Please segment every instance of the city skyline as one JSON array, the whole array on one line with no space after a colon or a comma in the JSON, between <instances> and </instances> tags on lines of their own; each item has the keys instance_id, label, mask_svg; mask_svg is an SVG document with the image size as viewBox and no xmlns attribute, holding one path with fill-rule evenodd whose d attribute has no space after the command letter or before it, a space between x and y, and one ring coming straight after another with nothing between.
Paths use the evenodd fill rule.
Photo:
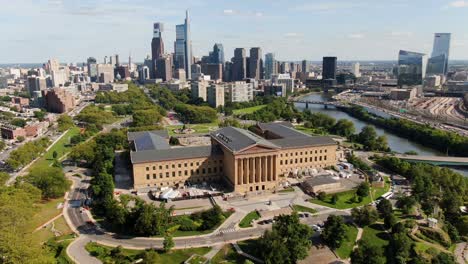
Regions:
<instances>
[{"instance_id":1,"label":"city skyline","mask_svg":"<svg viewBox=\"0 0 468 264\"><path fill-rule=\"evenodd\" d=\"M194 56L201 57L208 54L215 43L223 44L227 62L232 56L235 48L261 47L264 54L274 52L277 60L296 61L302 60L319 61L324 56L336 56L342 60L396 60L399 49L419 51L431 55L434 32L452 32L451 59L468 59L468 35L463 29L468 8L468 1L437 1L429 5L423 1L408 3L397 1L376 4L366 1L351 3L344 1L314 1L310 4L303 1L276 2L272 4L262 0L251 3L220 3L209 0L175 1L162 1L156 4L148 1L134 1L130 3L123 1L82 1L78 2L54 0L37 3L22 1L3 3L0 12L4 20L0 26L6 40L0 43L2 63L35 63L44 61L48 58L56 58L64 62L81 62L91 56L101 61L106 54L119 54L125 58L130 52L135 61L141 62L147 54L151 54L151 28L155 22L165 23L164 45L167 52L174 52L172 47L176 36L176 27L184 17L185 10L189 8L191 15L191 34ZM37 30L37 21L54 27ZM394 12L399 12L399 20L395 19ZM294 20L285 19L294 15ZM29 48L32 42L36 48ZM432 19L436 14L440 19Z\"/></svg>"}]
</instances>

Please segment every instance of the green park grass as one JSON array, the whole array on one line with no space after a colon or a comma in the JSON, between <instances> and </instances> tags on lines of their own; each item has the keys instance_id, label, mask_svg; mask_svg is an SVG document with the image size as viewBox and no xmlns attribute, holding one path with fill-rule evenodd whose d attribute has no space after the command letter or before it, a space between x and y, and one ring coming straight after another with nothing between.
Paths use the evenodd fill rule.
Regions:
<instances>
[{"instance_id":1,"label":"green park grass","mask_svg":"<svg viewBox=\"0 0 468 264\"><path fill-rule=\"evenodd\" d=\"M289 187L284 189L283 189L277 192L282 193L294 192L295 191L293 187Z\"/></svg>"},{"instance_id":2,"label":"green park grass","mask_svg":"<svg viewBox=\"0 0 468 264\"><path fill-rule=\"evenodd\" d=\"M251 114L267 106L265 105L257 105L259 106L255 106L241 109L237 109L233 110L233 114L237 116L247 114Z\"/></svg>"},{"instance_id":3,"label":"green park grass","mask_svg":"<svg viewBox=\"0 0 468 264\"><path fill-rule=\"evenodd\" d=\"M64 201L64 199L62 198L56 198L58 199L53 199L45 201L42 201L34 205L36 212L29 223L28 230L32 232L33 231L41 225L61 213L62 209L57 209L58 204Z\"/></svg>"},{"instance_id":4,"label":"green park grass","mask_svg":"<svg viewBox=\"0 0 468 264\"><path fill-rule=\"evenodd\" d=\"M294 205L292 206L294 211L299 212L307 212L313 214L317 213L317 210L316 210L312 208L307 207L300 205Z\"/></svg>"},{"instance_id":5,"label":"green park grass","mask_svg":"<svg viewBox=\"0 0 468 264\"><path fill-rule=\"evenodd\" d=\"M335 194L338 195L338 200L335 205L331 202L333 194L327 194L325 199L323 201L318 199L312 199L308 201L315 204L316 204L338 209L346 209L353 208L368 204L372 202L371 196L370 195L363 198L361 202L357 202L353 199L356 195L356 190L351 190L343 192L337 193ZM390 185L386 178L384 188L374 187L370 187L370 192L374 198L374 200L378 198L384 194L389 191Z\"/></svg>"},{"instance_id":6,"label":"green park grass","mask_svg":"<svg viewBox=\"0 0 468 264\"><path fill-rule=\"evenodd\" d=\"M372 224L372 225L364 227L363 232L361 239L364 240L368 241L371 245L375 245L380 247L384 247L388 245L390 236L387 232L386 234L383 224Z\"/></svg>"},{"instance_id":7,"label":"green park grass","mask_svg":"<svg viewBox=\"0 0 468 264\"><path fill-rule=\"evenodd\" d=\"M70 151L71 151L72 146L68 143L70 142L70 138L80 133L80 128L76 127L72 127L74 128L69 129L63 137L59 140L41 157L33 164L32 164L31 168L34 167L44 167L49 166L54 162L53 155L54 151L56 151L58 155L58 159L59 159L65 155Z\"/></svg>"},{"instance_id":8,"label":"green park grass","mask_svg":"<svg viewBox=\"0 0 468 264\"><path fill-rule=\"evenodd\" d=\"M39 230L33 233L33 239L39 244L41 244L55 237L55 235L50 226L46 227L48 228L42 228ZM66 222L63 216L54 221L54 228L58 231L59 231L62 236L69 235L73 234L73 232L69 227ZM37 228L36 226L34 229Z\"/></svg>"},{"instance_id":9,"label":"green park grass","mask_svg":"<svg viewBox=\"0 0 468 264\"><path fill-rule=\"evenodd\" d=\"M210 251L211 247L204 247L200 248L191 248L187 249L173 250L169 252L158 252L160 258L159 259L158 263L164 264L169 263L182 263L195 254L202 256ZM105 263L115 263L115 261L109 254L113 247L104 246L94 242L89 242L85 247L88 252L100 260ZM132 261L136 261L139 257L144 251L140 250L127 249L123 248L122 253L125 257Z\"/></svg>"},{"instance_id":10,"label":"green park grass","mask_svg":"<svg viewBox=\"0 0 468 264\"><path fill-rule=\"evenodd\" d=\"M340 247L335 250L337 254L341 259L345 259L349 258L355 244L355 241L357 236L358 230L355 226L351 225L349 225L348 224L345 238L342 243Z\"/></svg>"},{"instance_id":11,"label":"green park grass","mask_svg":"<svg viewBox=\"0 0 468 264\"><path fill-rule=\"evenodd\" d=\"M194 134L195 133L202 133L202 134L211 132L215 130L219 127L218 124L219 123L207 123L205 124L188 124L187 123L186 128L190 128L195 130ZM183 125L173 125L171 126L166 126L167 131L168 129L168 134L172 136L173 135L177 135L174 131L175 129L179 129L183 127Z\"/></svg>"},{"instance_id":12,"label":"green park grass","mask_svg":"<svg viewBox=\"0 0 468 264\"><path fill-rule=\"evenodd\" d=\"M186 263L191 264L198 264L205 263L207 260L208 259L204 257L199 255L195 255L191 257L190 260L185 261Z\"/></svg>"},{"instance_id":13,"label":"green park grass","mask_svg":"<svg viewBox=\"0 0 468 264\"><path fill-rule=\"evenodd\" d=\"M252 222L255 220L259 219L260 217L259 213L257 211L253 211L249 213L240 221L239 226L241 228L253 227L252 226Z\"/></svg>"},{"instance_id":14,"label":"green park grass","mask_svg":"<svg viewBox=\"0 0 468 264\"><path fill-rule=\"evenodd\" d=\"M238 254L235 250L232 245L226 243L211 260L210 264L233 264L244 263L245 259L246 258Z\"/></svg>"}]
</instances>

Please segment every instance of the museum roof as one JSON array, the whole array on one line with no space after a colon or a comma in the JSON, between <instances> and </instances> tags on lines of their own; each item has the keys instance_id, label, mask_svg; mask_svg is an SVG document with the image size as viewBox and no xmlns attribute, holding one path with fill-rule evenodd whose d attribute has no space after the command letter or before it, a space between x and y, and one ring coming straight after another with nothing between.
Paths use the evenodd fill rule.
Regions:
<instances>
[{"instance_id":1,"label":"museum roof","mask_svg":"<svg viewBox=\"0 0 468 264\"><path fill-rule=\"evenodd\" d=\"M160 161L174 160L183 159L200 158L212 156L222 154L220 148L215 146L196 146L194 147L185 147L175 148L156 150L148 150L131 152L130 154L132 163L140 163Z\"/></svg>"},{"instance_id":2,"label":"museum roof","mask_svg":"<svg viewBox=\"0 0 468 264\"><path fill-rule=\"evenodd\" d=\"M278 146L263 138L257 135L250 131L234 127L225 127L211 133L212 137L220 143L230 150L234 152L240 151L250 146L259 145L271 148L278 148Z\"/></svg>"},{"instance_id":3,"label":"museum roof","mask_svg":"<svg viewBox=\"0 0 468 264\"><path fill-rule=\"evenodd\" d=\"M331 137L323 136L307 136L305 137L298 137L288 138L274 139L270 140L270 142L282 148L296 148L300 147L317 146L321 146L336 145L336 143Z\"/></svg>"},{"instance_id":4,"label":"museum roof","mask_svg":"<svg viewBox=\"0 0 468 264\"><path fill-rule=\"evenodd\" d=\"M127 136L129 141L134 141L135 151L157 150L170 149L170 144L169 146L168 140L169 136L167 130L155 130L153 131L129 132Z\"/></svg>"}]
</instances>

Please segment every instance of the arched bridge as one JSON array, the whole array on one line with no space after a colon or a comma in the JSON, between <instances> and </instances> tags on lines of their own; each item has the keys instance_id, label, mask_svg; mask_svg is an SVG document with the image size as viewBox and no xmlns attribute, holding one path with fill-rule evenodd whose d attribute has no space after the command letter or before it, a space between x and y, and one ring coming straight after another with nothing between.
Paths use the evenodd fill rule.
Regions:
<instances>
[{"instance_id":1,"label":"arched bridge","mask_svg":"<svg viewBox=\"0 0 468 264\"><path fill-rule=\"evenodd\" d=\"M323 105L326 109L329 106L341 107L345 107L346 106L342 103L338 101L316 101L312 100L296 99L292 99L289 101L296 103L302 103L306 105L306 107L304 108L308 109L309 108L309 104L319 105Z\"/></svg>"},{"instance_id":2,"label":"arched bridge","mask_svg":"<svg viewBox=\"0 0 468 264\"><path fill-rule=\"evenodd\" d=\"M399 154L394 156L398 158L410 162L416 162L427 163L435 165L456 166L468 166L468 157L455 157L433 156L429 156L409 155L399 155Z\"/></svg>"}]
</instances>

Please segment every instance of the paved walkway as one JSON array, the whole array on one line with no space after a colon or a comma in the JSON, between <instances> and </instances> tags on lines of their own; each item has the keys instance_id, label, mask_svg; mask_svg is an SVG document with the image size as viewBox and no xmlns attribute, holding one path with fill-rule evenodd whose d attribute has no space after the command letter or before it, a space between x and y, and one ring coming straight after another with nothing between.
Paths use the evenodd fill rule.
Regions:
<instances>
[{"instance_id":1,"label":"paved walkway","mask_svg":"<svg viewBox=\"0 0 468 264\"><path fill-rule=\"evenodd\" d=\"M358 247L358 246L357 242L361 239L363 233L363 229L359 227L358 226L358 231L357 236L355 241L356 243L353 248L354 249Z\"/></svg>"},{"instance_id":2,"label":"paved walkway","mask_svg":"<svg viewBox=\"0 0 468 264\"><path fill-rule=\"evenodd\" d=\"M86 263L87 264L101 264L102 262L96 258L91 256L85 248L86 244L90 242L91 242L91 240L85 236L80 236L68 246L66 251L68 256L76 263L82 264Z\"/></svg>"},{"instance_id":3,"label":"paved walkway","mask_svg":"<svg viewBox=\"0 0 468 264\"><path fill-rule=\"evenodd\" d=\"M455 249L454 254L458 263L463 264L468 263L468 243L464 242L462 243L458 243Z\"/></svg>"},{"instance_id":4,"label":"paved walkway","mask_svg":"<svg viewBox=\"0 0 468 264\"><path fill-rule=\"evenodd\" d=\"M213 246L209 252L204 255L204 257L205 257L210 260L219 252L224 245L225 244L220 244Z\"/></svg>"}]
</instances>

